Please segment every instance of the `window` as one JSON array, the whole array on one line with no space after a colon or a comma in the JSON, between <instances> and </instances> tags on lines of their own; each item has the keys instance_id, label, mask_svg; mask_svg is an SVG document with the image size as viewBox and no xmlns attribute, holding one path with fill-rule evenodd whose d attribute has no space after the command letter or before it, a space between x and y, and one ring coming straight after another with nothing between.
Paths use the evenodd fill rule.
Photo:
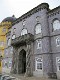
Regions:
<instances>
[{"instance_id":1,"label":"window","mask_svg":"<svg viewBox=\"0 0 60 80\"><path fill-rule=\"evenodd\" d=\"M0 54L1 56L2 52L0 49Z\"/></svg>"},{"instance_id":2,"label":"window","mask_svg":"<svg viewBox=\"0 0 60 80\"><path fill-rule=\"evenodd\" d=\"M2 51L0 49L0 57L2 55Z\"/></svg>"},{"instance_id":3,"label":"window","mask_svg":"<svg viewBox=\"0 0 60 80\"><path fill-rule=\"evenodd\" d=\"M8 55L8 49L6 49L5 52L6 55Z\"/></svg>"},{"instance_id":4,"label":"window","mask_svg":"<svg viewBox=\"0 0 60 80\"><path fill-rule=\"evenodd\" d=\"M2 32L6 32L6 28L3 28Z\"/></svg>"},{"instance_id":5,"label":"window","mask_svg":"<svg viewBox=\"0 0 60 80\"><path fill-rule=\"evenodd\" d=\"M7 68L8 68L8 62L7 61L9 60L4 60L4 67Z\"/></svg>"},{"instance_id":6,"label":"window","mask_svg":"<svg viewBox=\"0 0 60 80\"><path fill-rule=\"evenodd\" d=\"M16 37L16 35L14 33L12 36L12 39L15 39Z\"/></svg>"},{"instance_id":7,"label":"window","mask_svg":"<svg viewBox=\"0 0 60 80\"><path fill-rule=\"evenodd\" d=\"M42 43L41 39L39 40L37 40L37 49L43 48L42 47Z\"/></svg>"},{"instance_id":8,"label":"window","mask_svg":"<svg viewBox=\"0 0 60 80\"><path fill-rule=\"evenodd\" d=\"M42 58L36 58L35 61L36 65L35 66L35 70L39 70L37 71L42 70Z\"/></svg>"},{"instance_id":9,"label":"window","mask_svg":"<svg viewBox=\"0 0 60 80\"><path fill-rule=\"evenodd\" d=\"M60 71L60 58L58 56L57 61L57 70Z\"/></svg>"},{"instance_id":10,"label":"window","mask_svg":"<svg viewBox=\"0 0 60 80\"><path fill-rule=\"evenodd\" d=\"M16 28L14 28L13 31L14 34L16 32Z\"/></svg>"},{"instance_id":11,"label":"window","mask_svg":"<svg viewBox=\"0 0 60 80\"><path fill-rule=\"evenodd\" d=\"M0 68L1 66L1 60L0 62Z\"/></svg>"},{"instance_id":12,"label":"window","mask_svg":"<svg viewBox=\"0 0 60 80\"><path fill-rule=\"evenodd\" d=\"M41 24L37 24L35 30L36 35L37 34L41 33Z\"/></svg>"},{"instance_id":13,"label":"window","mask_svg":"<svg viewBox=\"0 0 60 80\"><path fill-rule=\"evenodd\" d=\"M13 67L12 66L12 60L9 60L9 68Z\"/></svg>"},{"instance_id":14,"label":"window","mask_svg":"<svg viewBox=\"0 0 60 80\"><path fill-rule=\"evenodd\" d=\"M37 16L36 19L37 22L39 22L40 18L40 16Z\"/></svg>"},{"instance_id":15,"label":"window","mask_svg":"<svg viewBox=\"0 0 60 80\"><path fill-rule=\"evenodd\" d=\"M2 41L0 41L0 47L3 47L4 46L4 42Z\"/></svg>"},{"instance_id":16,"label":"window","mask_svg":"<svg viewBox=\"0 0 60 80\"><path fill-rule=\"evenodd\" d=\"M23 24L24 27L26 23L26 20L24 20L22 24Z\"/></svg>"},{"instance_id":17,"label":"window","mask_svg":"<svg viewBox=\"0 0 60 80\"><path fill-rule=\"evenodd\" d=\"M13 53L13 47L10 48L10 53Z\"/></svg>"},{"instance_id":18,"label":"window","mask_svg":"<svg viewBox=\"0 0 60 80\"><path fill-rule=\"evenodd\" d=\"M7 42L8 44L9 47L11 43L10 37Z\"/></svg>"},{"instance_id":19,"label":"window","mask_svg":"<svg viewBox=\"0 0 60 80\"><path fill-rule=\"evenodd\" d=\"M56 38L56 45L59 46L60 46L60 37Z\"/></svg>"},{"instance_id":20,"label":"window","mask_svg":"<svg viewBox=\"0 0 60 80\"><path fill-rule=\"evenodd\" d=\"M27 34L27 29L23 29L21 32L21 36Z\"/></svg>"},{"instance_id":21,"label":"window","mask_svg":"<svg viewBox=\"0 0 60 80\"><path fill-rule=\"evenodd\" d=\"M59 20L55 20L53 23L53 29L54 31L60 29L60 24Z\"/></svg>"}]
</instances>

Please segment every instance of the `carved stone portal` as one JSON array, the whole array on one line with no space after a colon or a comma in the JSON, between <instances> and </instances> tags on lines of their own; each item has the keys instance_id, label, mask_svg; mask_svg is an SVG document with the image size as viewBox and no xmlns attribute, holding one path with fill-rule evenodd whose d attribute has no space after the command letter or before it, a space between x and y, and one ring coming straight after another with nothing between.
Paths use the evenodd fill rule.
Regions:
<instances>
[{"instance_id":1,"label":"carved stone portal","mask_svg":"<svg viewBox=\"0 0 60 80\"><path fill-rule=\"evenodd\" d=\"M15 39L15 40L12 41L12 45L14 49L14 53L13 53L13 62L15 62L12 64L12 69L13 71L12 72L14 73L15 70L15 73L22 74L22 73L25 73L26 74L26 76L32 76L32 55L33 53L32 52L33 49L32 49L33 48L33 45L32 44L33 44L33 40L34 40L34 38L32 34L26 34L27 35L21 36L21 37ZM23 48L25 46L26 50ZM19 41L17 42L17 41ZM20 49L20 50L19 49ZM19 51L18 50L19 50Z\"/></svg>"}]
</instances>

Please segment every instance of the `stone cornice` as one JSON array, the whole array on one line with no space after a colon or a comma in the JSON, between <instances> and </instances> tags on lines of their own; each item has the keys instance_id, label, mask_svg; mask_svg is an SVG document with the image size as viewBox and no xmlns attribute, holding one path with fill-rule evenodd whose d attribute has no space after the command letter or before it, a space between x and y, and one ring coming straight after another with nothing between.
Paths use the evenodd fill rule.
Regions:
<instances>
[{"instance_id":1,"label":"stone cornice","mask_svg":"<svg viewBox=\"0 0 60 80\"><path fill-rule=\"evenodd\" d=\"M50 10L49 9L49 5L47 3L43 3L39 5L28 12L24 14L13 22L12 25L16 25L14 24L18 23L24 19L30 16L35 13L44 9Z\"/></svg>"},{"instance_id":2,"label":"stone cornice","mask_svg":"<svg viewBox=\"0 0 60 80\"><path fill-rule=\"evenodd\" d=\"M57 7L47 12L48 16L48 18L53 16L57 14L60 14L60 6Z\"/></svg>"}]
</instances>

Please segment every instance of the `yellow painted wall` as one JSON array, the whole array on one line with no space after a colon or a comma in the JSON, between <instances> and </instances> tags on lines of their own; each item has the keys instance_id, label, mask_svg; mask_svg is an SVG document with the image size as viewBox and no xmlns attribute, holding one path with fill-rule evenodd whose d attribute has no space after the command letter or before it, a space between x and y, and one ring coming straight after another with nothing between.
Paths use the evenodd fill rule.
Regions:
<instances>
[{"instance_id":1,"label":"yellow painted wall","mask_svg":"<svg viewBox=\"0 0 60 80\"><path fill-rule=\"evenodd\" d=\"M2 26L1 28L0 26L0 35L4 35L8 32L8 28L6 26ZM3 30L6 29L6 31Z\"/></svg>"},{"instance_id":2,"label":"yellow painted wall","mask_svg":"<svg viewBox=\"0 0 60 80\"><path fill-rule=\"evenodd\" d=\"M3 56L4 58L4 49L0 49L0 56Z\"/></svg>"},{"instance_id":3,"label":"yellow painted wall","mask_svg":"<svg viewBox=\"0 0 60 80\"><path fill-rule=\"evenodd\" d=\"M4 42L4 45L2 46L0 46L0 50L2 54L0 54L0 56L4 57L4 52L6 41L6 34L8 31L9 27L11 27L11 22L3 22L1 23L0 24L0 42ZM2 73L2 60L0 60L0 73Z\"/></svg>"},{"instance_id":4,"label":"yellow painted wall","mask_svg":"<svg viewBox=\"0 0 60 80\"><path fill-rule=\"evenodd\" d=\"M0 49L4 49L5 48L6 40L6 35L2 36L1 34L0 36L0 42L3 42L3 46L0 46Z\"/></svg>"},{"instance_id":5,"label":"yellow painted wall","mask_svg":"<svg viewBox=\"0 0 60 80\"><path fill-rule=\"evenodd\" d=\"M0 73L2 73L2 61L0 59Z\"/></svg>"}]
</instances>

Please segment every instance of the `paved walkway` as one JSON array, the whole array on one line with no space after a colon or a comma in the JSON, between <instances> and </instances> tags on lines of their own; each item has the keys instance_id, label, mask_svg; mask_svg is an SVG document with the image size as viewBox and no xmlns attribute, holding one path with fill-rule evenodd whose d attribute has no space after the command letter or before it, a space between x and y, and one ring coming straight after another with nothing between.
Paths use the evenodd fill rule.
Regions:
<instances>
[{"instance_id":1,"label":"paved walkway","mask_svg":"<svg viewBox=\"0 0 60 80\"><path fill-rule=\"evenodd\" d=\"M13 74L7 74L9 75L16 78L16 80L59 80L57 79L49 79L45 78L33 77L27 77L23 75Z\"/></svg>"}]
</instances>

